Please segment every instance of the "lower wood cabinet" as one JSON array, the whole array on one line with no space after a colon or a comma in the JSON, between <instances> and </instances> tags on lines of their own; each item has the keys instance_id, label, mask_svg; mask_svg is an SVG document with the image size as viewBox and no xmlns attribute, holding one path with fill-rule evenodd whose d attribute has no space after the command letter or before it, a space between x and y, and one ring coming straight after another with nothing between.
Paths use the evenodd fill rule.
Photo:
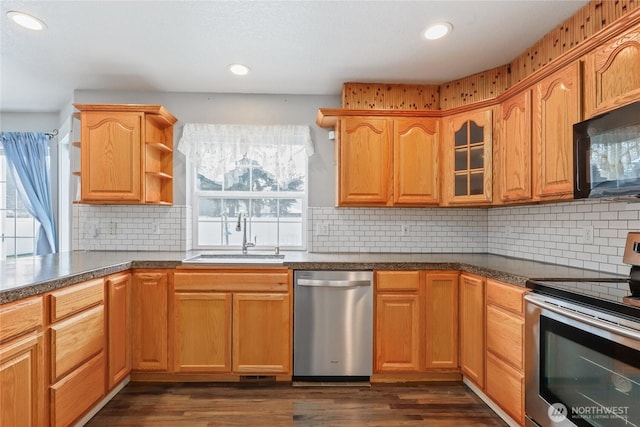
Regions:
<instances>
[{"instance_id":1,"label":"lower wood cabinet","mask_svg":"<svg viewBox=\"0 0 640 427\"><path fill-rule=\"evenodd\" d=\"M104 279L99 278L51 292L47 295L50 306L50 325L48 329L49 345L49 424L53 426L69 426L90 410L106 393L106 376Z\"/></svg>"},{"instance_id":2,"label":"lower wood cabinet","mask_svg":"<svg viewBox=\"0 0 640 427\"><path fill-rule=\"evenodd\" d=\"M419 295L414 293L406 294L378 294L376 298L376 316L375 339L376 344L375 359L375 372L419 372L421 368L421 327Z\"/></svg>"},{"instance_id":3,"label":"lower wood cabinet","mask_svg":"<svg viewBox=\"0 0 640 427\"><path fill-rule=\"evenodd\" d=\"M292 355L292 273L289 269L213 269L193 271L177 271L174 275L171 322L173 370L177 373L224 373L234 375L267 375L290 376Z\"/></svg>"},{"instance_id":4,"label":"lower wood cabinet","mask_svg":"<svg viewBox=\"0 0 640 427\"><path fill-rule=\"evenodd\" d=\"M460 366L463 374L481 388L484 388L484 379L485 337L484 296L485 278L467 273L461 273L460 278L460 295L459 308L460 330Z\"/></svg>"},{"instance_id":5,"label":"lower wood cabinet","mask_svg":"<svg viewBox=\"0 0 640 427\"><path fill-rule=\"evenodd\" d=\"M132 370L131 310L131 273L127 272L108 276L105 281L107 297L107 343L108 365L108 386L109 390L113 388L123 380Z\"/></svg>"},{"instance_id":6,"label":"lower wood cabinet","mask_svg":"<svg viewBox=\"0 0 640 427\"><path fill-rule=\"evenodd\" d=\"M168 339L167 335L168 329L168 271L162 270L137 270L133 272L132 285L132 296L133 346L133 354L132 369L143 371L166 371L168 367L168 360L167 351Z\"/></svg>"},{"instance_id":7,"label":"lower wood cabinet","mask_svg":"<svg viewBox=\"0 0 640 427\"><path fill-rule=\"evenodd\" d=\"M487 278L486 285L486 380L485 393L511 417L520 424L524 425L524 302L525 289L493 280Z\"/></svg>"},{"instance_id":8,"label":"lower wood cabinet","mask_svg":"<svg viewBox=\"0 0 640 427\"><path fill-rule=\"evenodd\" d=\"M0 426L7 427L34 427L44 425L46 403L44 394L45 388L43 330L43 297L34 297L0 306Z\"/></svg>"},{"instance_id":9,"label":"lower wood cabinet","mask_svg":"<svg viewBox=\"0 0 640 427\"><path fill-rule=\"evenodd\" d=\"M458 272L424 271L376 271L374 276L376 297L375 314L375 333L374 372L378 374L409 373L425 373L439 370L458 371L458 321L457 317L458 295Z\"/></svg>"},{"instance_id":10,"label":"lower wood cabinet","mask_svg":"<svg viewBox=\"0 0 640 427\"><path fill-rule=\"evenodd\" d=\"M231 328L232 294L228 292L175 292L173 296L174 315L172 319L174 332L173 348L174 370L178 372L231 372Z\"/></svg>"},{"instance_id":11,"label":"lower wood cabinet","mask_svg":"<svg viewBox=\"0 0 640 427\"><path fill-rule=\"evenodd\" d=\"M291 299L289 293L233 293L233 371L239 373L283 374L290 373L292 353L291 340L292 325L291 312Z\"/></svg>"},{"instance_id":12,"label":"lower wood cabinet","mask_svg":"<svg viewBox=\"0 0 640 427\"><path fill-rule=\"evenodd\" d=\"M511 417L521 425L524 425L524 377L521 372L506 363L492 353L487 353L486 366L486 394L496 403Z\"/></svg>"},{"instance_id":13,"label":"lower wood cabinet","mask_svg":"<svg viewBox=\"0 0 640 427\"><path fill-rule=\"evenodd\" d=\"M50 396L51 414L50 425L65 427L70 425L97 403L105 394L105 370L106 366L105 353L102 351L75 369L68 375L50 387Z\"/></svg>"},{"instance_id":14,"label":"lower wood cabinet","mask_svg":"<svg viewBox=\"0 0 640 427\"><path fill-rule=\"evenodd\" d=\"M425 315L426 325L425 365L426 369L435 368L458 368L458 311L459 289L458 283L459 277L459 272L427 272L425 280Z\"/></svg>"}]
</instances>

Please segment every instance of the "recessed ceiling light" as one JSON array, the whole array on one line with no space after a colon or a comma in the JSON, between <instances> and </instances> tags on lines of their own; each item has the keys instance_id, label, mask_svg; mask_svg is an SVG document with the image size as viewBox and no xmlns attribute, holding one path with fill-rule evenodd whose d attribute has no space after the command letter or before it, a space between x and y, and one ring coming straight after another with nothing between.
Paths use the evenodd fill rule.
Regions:
<instances>
[{"instance_id":1,"label":"recessed ceiling light","mask_svg":"<svg viewBox=\"0 0 640 427\"><path fill-rule=\"evenodd\" d=\"M8 11L7 16L13 20L17 24L25 28L38 31L42 30L46 28L46 24L41 20L31 15L22 12L16 11Z\"/></svg>"},{"instance_id":2,"label":"recessed ceiling light","mask_svg":"<svg viewBox=\"0 0 640 427\"><path fill-rule=\"evenodd\" d=\"M229 65L229 70L234 74L239 76L243 76L248 74L249 73L249 69L246 65L235 63L237 64L233 64Z\"/></svg>"},{"instance_id":3,"label":"recessed ceiling light","mask_svg":"<svg viewBox=\"0 0 640 427\"><path fill-rule=\"evenodd\" d=\"M423 33L425 38L429 40L434 40L439 39L443 37L453 30L453 25L447 22L441 22L432 25L427 28Z\"/></svg>"}]
</instances>

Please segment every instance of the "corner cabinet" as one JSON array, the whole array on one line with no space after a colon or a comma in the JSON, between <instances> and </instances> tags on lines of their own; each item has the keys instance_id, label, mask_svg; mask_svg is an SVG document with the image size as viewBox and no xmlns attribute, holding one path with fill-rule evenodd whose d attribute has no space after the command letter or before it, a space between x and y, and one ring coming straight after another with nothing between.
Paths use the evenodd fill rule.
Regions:
<instances>
[{"instance_id":1,"label":"corner cabinet","mask_svg":"<svg viewBox=\"0 0 640 427\"><path fill-rule=\"evenodd\" d=\"M109 104L73 104L79 112L81 132L81 142L74 144L80 147L80 203L98 204L173 204L173 125L178 120L161 105Z\"/></svg>"},{"instance_id":2,"label":"corner cabinet","mask_svg":"<svg viewBox=\"0 0 640 427\"><path fill-rule=\"evenodd\" d=\"M454 205L471 204L489 204L492 200L492 158L493 112L492 108L463 113L443 119L444 138L443 151L444 164L443 169L444 182L443 189L446 204Z\"/></svg>"},{"instance_id":3,"label":"corner cabinet","mask_svg":"<svg viewBox=\"0 0 640 427\"><path fill-rule=\"evenodd\" d=\"M534 198L541 200L556 200L573 198L573 125L581 121L581 91L580 64L577 62L549 76L537 84L534 90L533 140L534 156Z\"/></svg>"},{"instance_id":4,"label":"corner cabinet","mask_svg":"<svg viewBox=\"0 0 640 427\"><path fill-rule=\"evenodd\" d=\"M439 120L434 118L419 118L360 117L356 116L339 119L337 125L338 140L336 144L337 172L337 206L420 206L437 205L439 200L437 175L438 169L437 165Z\"/></svg>"},{"instance_id":5,"label":"corner cabinet","mask_svg":"<svg viewBox=\"0 0 640 427\"><path fill-rule=\"evenodd\" d=\"M584 58L585 70L585 118L589 118L634 101L640 100L640 53L640 29L636 28L619 36L595 49Z\"/></svg>"}]
</instances>

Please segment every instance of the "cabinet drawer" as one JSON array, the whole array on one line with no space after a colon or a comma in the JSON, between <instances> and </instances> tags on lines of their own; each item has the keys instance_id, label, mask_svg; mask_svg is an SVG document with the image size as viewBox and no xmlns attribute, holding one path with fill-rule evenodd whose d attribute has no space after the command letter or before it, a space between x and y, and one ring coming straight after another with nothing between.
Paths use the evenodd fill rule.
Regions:
<instances>
[{"instance_id":1,"label":"cabinet drawer","mask_svg":"<svg viewBox=\"0 0 640 427\"><path fill-rule=\"evenodd\" d=\"M486 393L492 399L510 416L521 425L524 425L524 375L507 365L491 354L488 353L486 363Z\"/></svg>"},{"instance_id":2,"label":"cabinet drawer","mask_svg":"<svg viewBox=\"0 0 640 427\"><path fill-rule=\"evenodd\" d=\"M52 382L56 381L73 369L103 349L105 344L104 325L104 306L100 305L51 327L50 341L51 349L51 372Z\"/></svg>"},{"instance_id":3,"label":"cabinet drawer","mask_svg":"<svg viewBox=\"0 0 640 427\"><path fill-rule=\"evenodd\" d=\"M291 275L288 269L272 269L244 271L233 271L220 269L215 271L186 273L178 272L174 273L174 289L177 291L217 291L288 292L290 288Z\"/></svg>"},{"instance_id":4,"label":"cabinet drawer","mask_svg":"<svg viewBox=\"0 0 640 427\"><path fill-rule=\"evenodd\" d=\"M487 303L496 305L519 314L523 314L524 304L523 297L526 292L526 289L488 279L487 282Z\"/></svg>"},{"instance_id":5,"label":"cabinet drawer","mask_svg":"<svg viewBox=\"0 0 640 427\"><path fill-rule=\"evenodd\" d=\"M92 306L98 304L104 300L104 279L100 278L69 287L58 291L55 291L50 294L51 316L51 323L55 322Z\"/></svg>"},{"instance_id":6,"label":"cabinet drawer","mask_svg":"<svg viewBox=\"0 0 640 427\"><path fill-rule=\"evenodd\" d=\"M375 282L376 290L383 292L386 291L418 291L420 283L420 271L375 271Z\"/></svg>"},{"instance_id":7,"label":"cabinet drawer","mask_svg":"<svg viewBox=\"0 0 640 427\"><path fill-rule=\"evenodd\" d=\"M43 301L42 297L34 297L7 304L0 307L0 342L7 340L42 326L43 320Z\"/></svg>"},{"instance_id":8,"label":"cabinet drawer","mask_svg":"<svg viewBox=\"0 0 640 427\"><path fill-rule=\"evenodd\" d=\"M522 371L523 369L523 348L524 326L524 319L491 305L488 305L486 314L487 318L487 351L492 352L501 357L515 368Z\"/></svg>"},{"instance_id":9,"label":"cabinet drawer","mask_svg":"<svg viewBox=\"0 0 640 427\"><path fill-rule=\"evenodd\" d=\"M74 371L62 380L51 386L51 426L69 426L80 417L99 400L104 396L105 386L105 357L104 352L101 352Z\"/></svg>"}]
</instances>

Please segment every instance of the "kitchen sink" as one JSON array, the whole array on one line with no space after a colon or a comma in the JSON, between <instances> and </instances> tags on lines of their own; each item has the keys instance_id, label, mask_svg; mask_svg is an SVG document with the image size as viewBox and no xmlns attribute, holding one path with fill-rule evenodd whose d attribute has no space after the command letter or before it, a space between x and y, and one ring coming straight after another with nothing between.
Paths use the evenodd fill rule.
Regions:
<instances>
[{"instance_id":1,"label":"kitchen sink","mask_svg":"<svg viewBox=\"0 0 640 427\"><path fill-rule=\"evenodd\" d=\"M238 253L202 253L186 259L182 261L182 264L186 266L223 265L233 264L234 265L244 264L249 265L283 265L285 257L283 254L279 254L259 252L251 252L246 254Z\"/></svg>"}]
</instances>

